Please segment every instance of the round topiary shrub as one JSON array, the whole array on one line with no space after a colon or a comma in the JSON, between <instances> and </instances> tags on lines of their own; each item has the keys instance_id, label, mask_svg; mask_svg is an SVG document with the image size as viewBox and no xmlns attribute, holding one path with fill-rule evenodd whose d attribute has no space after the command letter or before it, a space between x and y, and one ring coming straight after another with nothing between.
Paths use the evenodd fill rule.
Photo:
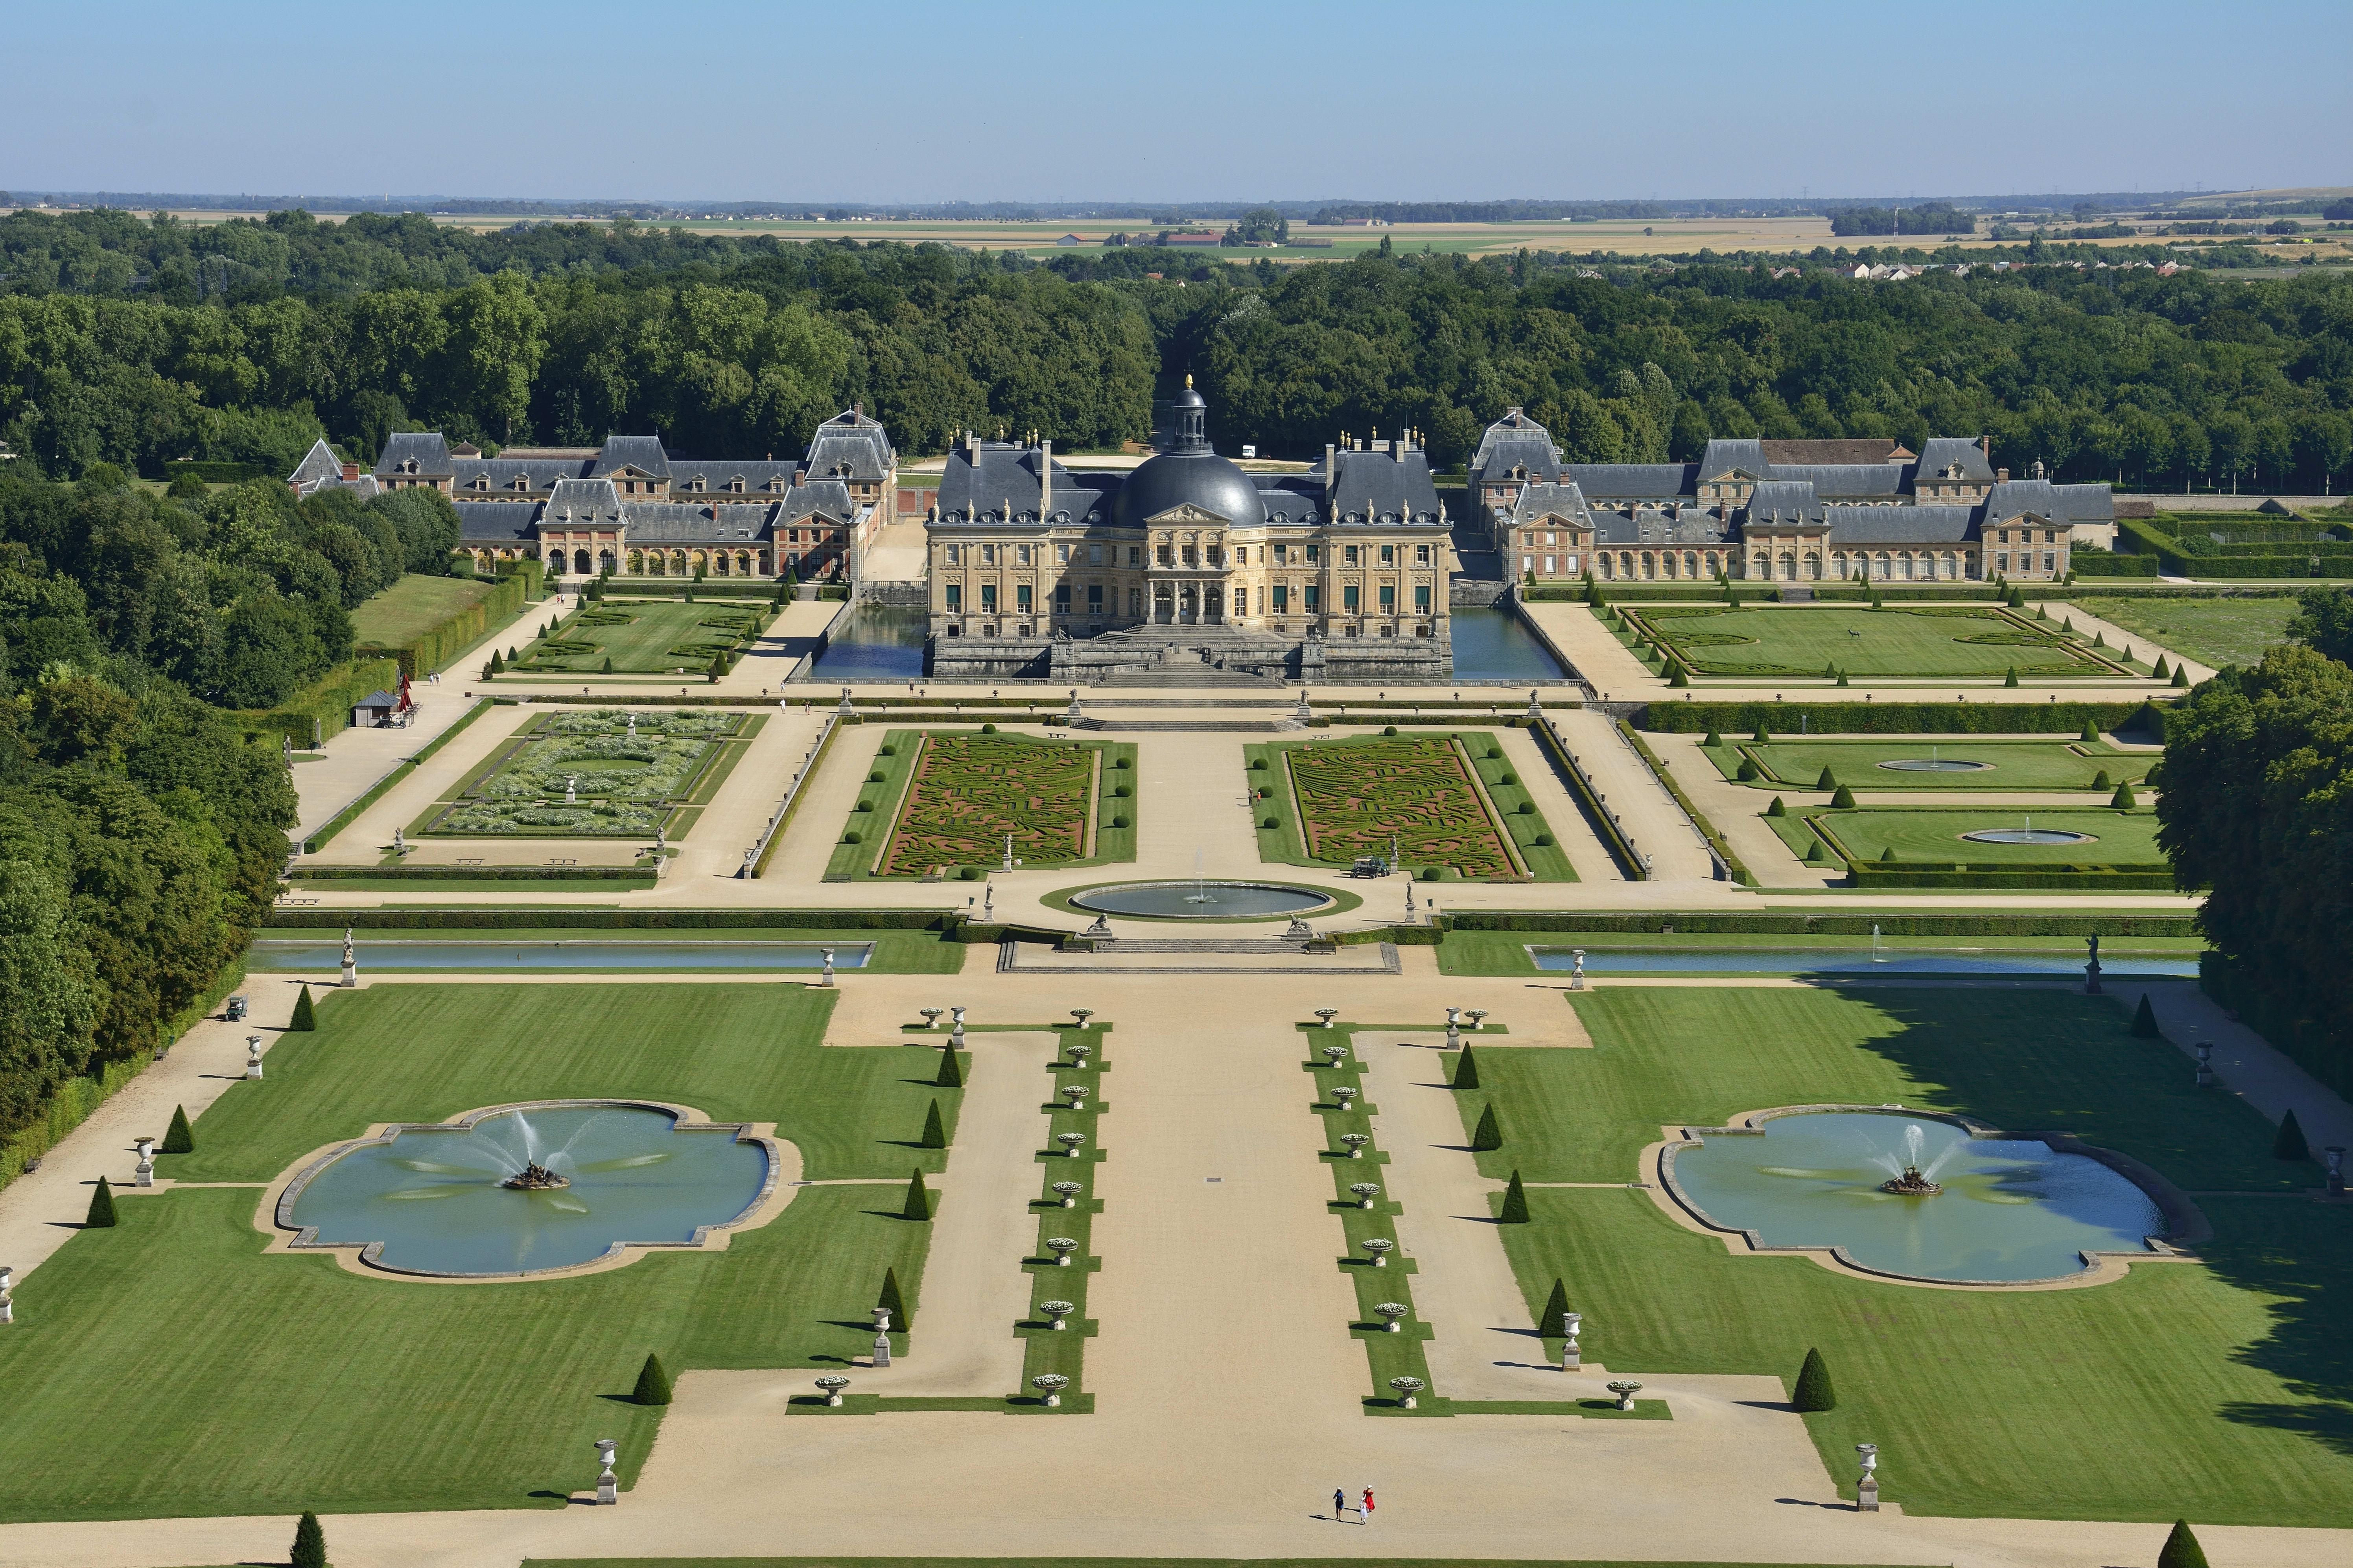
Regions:
<instances>
[{"instance_id":1,"label":"round topiary shrub","mask_svg":"<svg viewBox=\"0 0 2353 1568\"><path fill-rule=\"evenodd\" d=\"M984 734L995 734L998 732L997 728L993 722L983 723L980 732Z\"/></svg>"},{"instance_id":2,"label":"round topiary shrub","mask_svg":"<svg viewBox=\"0 0 2353 1568\"><path fill-rule=\"evenodd\" d=\"M1510 771L1505 771L1500 776L1499 783L1505 785L1516 785L1519 782L1515 773Z\"/></svg>"},{"instance_id":3,"label":"round topiary shrub","mask_svg":"<svg viewBox=\"0 0 2353 1568\"><path fill-rule=\"evenodd\" d=\"M1132 759L1125 757L1120 757L1113 762L1113 767L1118 770L1128 770L1132 765Z\"/></svg>"},{"instance_id":4,"label":"round topiary shrub","mask_svg":"<svg viewBox=\"0 0 2353 1568\"><path fill-rule=\"evenodd\" d=\"M1114 786L1112 793L1115 798L1128 798L1132 793L1131 785L1121 784Z\"/></svg>"},{"instance_id":5,"label":"round topiary shrub","mask_svg":"<svg viewBox=\"0 0 2353 1568\"><path fill-rule=\"evenodd\" d=\"M966 866L962 868L959 873L960 879L970 881L981 879L983 873L980 868L974 866Z\"/></svg>"},{"instance_id":6,"label":"round topiary shrub","mask_svg":"<svg viewBox=\"0 0 2353 1568\"><path fill-rule=\"evenodd\" d=\"M1263 829L1276 829L1279 826L1279 819L1271 815L1263 819L1261 825Z\"/></svg>"},{"instance_id":7,"label":"round topiary shrub","mask_svg":"<svg viewBox=\"0 0 2353 1568\"><path fill-rule=\"evenodd\" d=\"M1112 819L1112 826L1116 828L1127 828L1130 825L1130 820L1125 815L1116 815Z\"/></svg>"},{"instance_id":8,"label":"round topiary shrub","mask_svg":"<svg viewBox=\"0 0 2353 1568\"><path fill-rule=\"evenodd\" d=\"M878 754L881 756L895 756L896 749L894 744L886 743L880 747Z\"/></svg>"},{"instance_id":9,"label":"round topiary shrub","mask_svg":"<svg viewBox=\"0 0 2353 1568\"><path fill-rule=\"evenodd\" d=\"M1252 771L1265 771L1268 765L1266 760L1262 757L1252 760L1250 766Z\"/></svg>"},{"instance_id":10,"label":"round topiary shrub","mask_svg":"<svg viewBox=\"0 0 2353 1568\"><path fill-rule=\"evenodd\" d=\"M873 806L871 801L861 799L857 804L854 809L858 812L872 812Z\"/></svg>"},{"instance_id":11,"label":"round topiary shrub","mask_svg":"<svg viewBox=\"0 0 2353 1568\"><path fill-rule=\"evenodd\" d=\"M1535 816L1536 808L1533 801L1522 801L1516 808L1518 814L1524 816Z\"/></svg>"},{"instance_id":12,"label":"round topiary shrub","mask_svg":"<svg viewBox=\"0 0 2353 1568\"><path fill-rule=\"evenodd\" d=\"M1535 847L1550 847L1554 846L1555 840L1552 835L1547 832L1541 832L1536 834L1532 841Z\"/></svg>"},{"instance_id":13,"label":"round topiary shrub","mask_svg":"<svg viewBox=\"0 0 2353 1568\"><path fill-rule=\"evenodd\" d=\"M856 845L862 842L862 836L859 830L851 829L844 833L842 842L846 844Z\"/></svg>"},{"instance_id":14,"label":"round topiary shrub","mask_svg":"<svg viewBox=\"0 0 2353 1568\"><path fill-rule=\"evenodd\" d=\"M880 770L871 771L865 782L873 783L881 783L884 781L885 774Z\"/></svg>"},{"instance_id":15,"label":"round topiary shrub","mask_svg":"<svg viewBox=\"0 0 2353 1568\"><path fill-rule=\"evenodd\" d=\"M1447 868L1440 866L1430 866L1423 868L1419 875L1419 879L1433 882L1443 880Z\"/></svg>"},{"instance_id":16,"label":"round topiary shrub","mask_svg":"<svg viewBox=\"0 0 2353 1568\"><path fill-rule=\"evenodd\" d=\"M1487 749L1485 753L1488 759L1493 760L1502 759L1503 752L1499 746L1490 745Z\"/></svg>"},{"instance_id":17,"label":"round topiary shrub","mask_svg":"<svg viewBox=\"0 0 2353 1568\"><path fill-rule=\"evenodd\" d=\"M1384 726L1383 734L1387 737L1394 737L1399 732L1395 725Z\"/></svg>"}]
</instances>

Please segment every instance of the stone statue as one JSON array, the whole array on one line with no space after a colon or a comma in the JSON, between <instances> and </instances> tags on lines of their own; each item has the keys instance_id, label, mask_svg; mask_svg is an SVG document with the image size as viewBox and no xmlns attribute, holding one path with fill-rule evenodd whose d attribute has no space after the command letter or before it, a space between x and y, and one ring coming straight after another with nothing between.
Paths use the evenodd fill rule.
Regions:
<instances>
[{"instance_id":1,"label":"stone statue","mask_svg":"<svg viewBox=\"0 0 2353 1568\"><path fill-rule=\"evenodd\" d=\"M2086 939L2089 956L2085 970L2086 978L2085 994L2089 995L2103 994L2100 978L2102 973L2098 956L2100 938L2095 934Z\"/></svg>"},{"instance_id":2,"label":"stone statue","mask_svg":"<svg viewBox=\"0 0 2353 1568\"><path fill-rule=\"evenodd\" d=\"M347 926L343 939L340 983L344 987L356 987L355 952L352 928Z\"/></svg>"}]
</instances>

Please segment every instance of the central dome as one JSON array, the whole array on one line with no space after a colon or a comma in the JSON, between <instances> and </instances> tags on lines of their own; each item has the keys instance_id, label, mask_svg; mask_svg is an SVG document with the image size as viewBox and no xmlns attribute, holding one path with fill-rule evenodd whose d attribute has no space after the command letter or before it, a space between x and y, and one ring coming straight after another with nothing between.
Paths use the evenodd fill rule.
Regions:
<instances>
[{"instance_id":1,"label":"central dome","mask_svg":"<svg viewBox=\"0 0 2353 1568\"><path fill-rule=\"evenodd\" d=\"M1185 389L1169 405L1170 420L1161 434L1158 454L1135 468L1112 500L1111 524L1116 527L1143 527L1148 520L1187 503L1239 525L1255 525L1264 521L1264 504L1254 483L1236 464L1216 454L1206 435L1206 404L1187 375Z\"/></svg>"},{"instance_id":2,"label":"central dome","mask_svg":"<svg viewBox=\"0 0 2353 1568\"><path fill-rule=\"evenodd\" d=\"M1240 525L1254 525L1264 521L1264 505L1251 479L1235 464L1211 451L1163 453L1145 461L1130 475L1113 497L1110 515L1111 526L1142 528L1150 518L1187 503Z\"/></svg>"}]
</instances>

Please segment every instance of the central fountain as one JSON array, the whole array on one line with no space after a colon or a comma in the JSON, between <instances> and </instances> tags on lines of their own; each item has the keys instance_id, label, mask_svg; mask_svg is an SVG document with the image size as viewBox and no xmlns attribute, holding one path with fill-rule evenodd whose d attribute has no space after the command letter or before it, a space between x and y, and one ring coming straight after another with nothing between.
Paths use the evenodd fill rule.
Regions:
<instances>
[{"instance_id":1,"label":"central fountain","mask_svg":"<svg viewBox=\"0 0 2353 1568\"><path fill-rule=\"evenodd\" d=\"M1879 1184L1879 1191L1904 1196L1934 1196L1943 1194L1944 1187L1922 1172L1919 1163L1924 1143L1924 1134L1921 1126L1915 1124L1906 1127L1904 1163L1900 1171ZM1939 1163L1956 1147L1948 1144L1946 1151L1936 1158Z\"/></svg>"},{"instance_id":2,"label":"central fountain","mask_svg":"<svg viewBox=\"0 0 2353 1568\"><path fill-rule=\"evenodd\" d=\"M543 1191L568 1188L571 1184L569 1178L560 1175L535 1163L531 1163L521 1171L505 1178L499 1184L506 1189L531 1191Z\"/></svg>"}]
</instances>

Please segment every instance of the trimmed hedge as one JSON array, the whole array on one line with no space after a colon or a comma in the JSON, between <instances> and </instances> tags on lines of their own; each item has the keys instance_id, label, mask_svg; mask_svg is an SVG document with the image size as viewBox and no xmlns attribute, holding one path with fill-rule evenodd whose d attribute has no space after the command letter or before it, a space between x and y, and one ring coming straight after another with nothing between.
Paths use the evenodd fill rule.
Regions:
<instances>
[{"instance_id":1,"label":"trimmed hedge","mask_svg":"<svg viewBox=\"0 0 2353 1568\"><path fill-rule=\"evenodd\" d=\"M2072 552L2069 560L2072 572L2078 577L2116 578L2120 577L2155 579L2159 575L2158 557L2147 554L2123 554L2078 547Z\"/></svg>"},{"instance_id":2,"label":"trimmed hedge","mask_svg":"<svg viewBox=\"0 0 2353 1568\"><path fill-rule=\"evenodd\" d=\"M2168 868L2134 868L2116 869L2092 868L2020 871L1981 869L1939 870L1898 862L1849 862L1849 884L1860 889L1950 888L2085 892L2116 891L2175 891L2175 879Z\"/></svg>"},{"instance_id":3,"label":"trimmed hedge","mask_svg":"<svg viewBox=\"0 0 2353 1568\"><path fill-rule=\"evenodd\" d=\"M1886 936L2051 936L2194 937L2201 934L2194 915L2069 913L2011 915L1871 912L1813 914L1801 912L1555 911L1497 910L1456 912L1443 917L1448 929L1461 931L1689 934L1869 935L1875 925Z\"/></svg>"},{"instance_id":4,"label":"trimmed hedge","mask_svg":"<svg viewBox=\"0 0 2353 1568\"><path fill-rule=\"evenodd\" d=\"M405 646L394 647L373 645L360 647L356 654L364 658L395 658L401 671L415 679L443 670L453 658L465 651L488 633L493 624L519 614L527 601L530 584L525 575L502 574L492 579L474 579L491 583L492 593L475 604L461 609Z\"/></svg>"},{"instance_id":5,"label":"trimmed hedge","mask_svg":"<svg viewBox=\"0 0 2353 1568\"><path fill-rule=\"evenodd\" d=\"M2102 730L2149 729L2148 717L2155 716L2160 739L2164 707L2147 700L2142 703L1857 702L1651 702L1638 718L1640 728L1663 733L1755 731L1761 724L1774 736L1894 733L2078 733L2087 721Z\"/></svg>"},{"instance_id":6,"label":"trimmed hedge","mask_svg":"<svg viewBox=\"0 0 2353 1568\"><path fill-rule=\"evenodd\" d=\"M379 690L397 690L400 667L389 658L368 658L340 663L284 704L268 710L242 710L230 714L248 737L285 735L303 749L334 735L350 727L351 709L364 698Z\"/></svg>"},{"instance_id":7,"label":"trimmed hedge","mask_svg":"<svg viewBox=\"0 0 2353 1568\"><path fill-rule=\"evenodd\" d=\"M298 866L292 879L300 883L341 880L418 880L439 881L572 880L646 879L649 869L634 867L491 867L400 865L389 866L335 865L303 868Z\"/></svg>"},{"instance_id":8,"label":"trimmed hedge","mask_svg":"<svg viewBox=\"0 0 2353 1568\"><path fill-rule=\"evenodd\" d=\"M272 909L262 924L272 929L404 929L495 930L503 929L653 930L794 929L952 931L964 923L962 911L926 910L848 910L480 909L395 908L375 910Z\"/></svg>"},{"instance_id":9,"label":"trimmed hedge","mask_svg":"<svg viewBox=\"0 0 2353 1568\"><path fill-rule=\"evenodd\" d=\"M159 478L167 482L184 474L191 474L210 484L236 485L254 479L278 478L269 468L259 465L223 461L167 460L160 465Z\"/></svg>"}]
</instances>

